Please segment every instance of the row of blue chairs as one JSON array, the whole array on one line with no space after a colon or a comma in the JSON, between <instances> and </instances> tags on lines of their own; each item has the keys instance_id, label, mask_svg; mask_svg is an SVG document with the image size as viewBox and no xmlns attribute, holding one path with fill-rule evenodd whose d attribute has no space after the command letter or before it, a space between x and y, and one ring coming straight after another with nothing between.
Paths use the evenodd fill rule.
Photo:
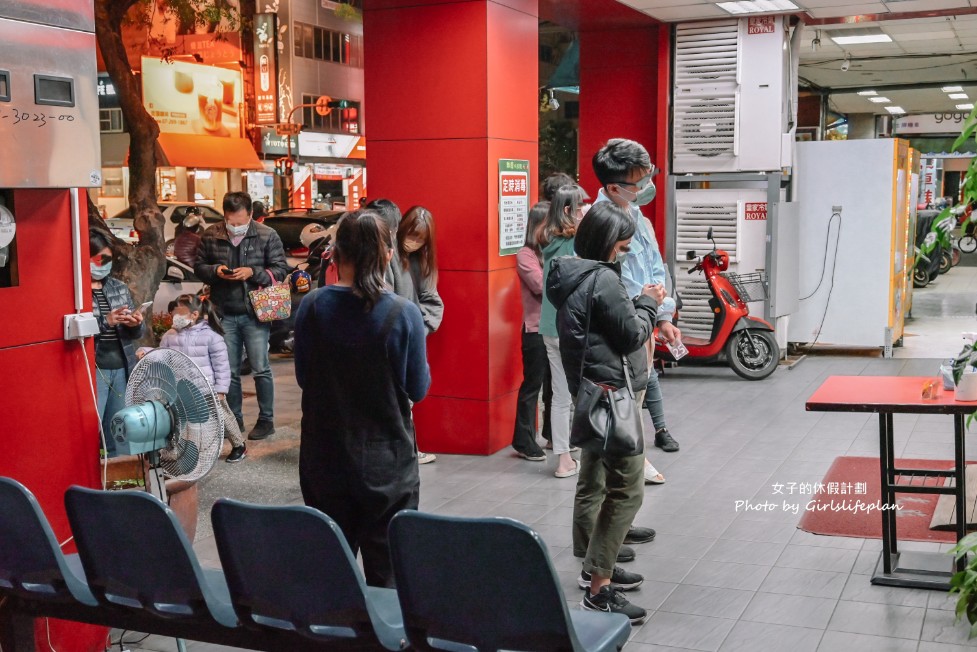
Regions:
<instances>
[{"instance_id":1,"label":"row of blue chairs","mask_svg":"<svg viewBox=\"0 0 977 652\"><path fill-rule=\"evenodd\" d=\"M626 644L631 627L625 615L569 610L543 542L533 530L514 520L502 518L469 519L403 511L394 518L389 528L397 590L367 586L339 526L321 511L302 506L257 506L222 498L213 507L212 518L222 569L202 568L173 512L157 497L141 491L103 491L71 486L64 499L78 554L64 555L35 497L21 483L0 476L0 588L6 627L29 626L30 618L46 616L257 650L415 650L456 652L535 651L618 651ZM14 652L28 652L34 636L20 632Z\"/></svg>"}]
</instances>

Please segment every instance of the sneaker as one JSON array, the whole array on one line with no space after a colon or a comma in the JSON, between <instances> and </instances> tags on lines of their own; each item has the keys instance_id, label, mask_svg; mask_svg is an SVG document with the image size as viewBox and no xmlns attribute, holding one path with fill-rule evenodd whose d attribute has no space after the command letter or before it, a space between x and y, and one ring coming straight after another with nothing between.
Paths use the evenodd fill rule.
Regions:
<instances>
[{"instance_id":1,"label":"sneaker","mask_svg":"<svg viewBox=\"0 0 977 652\"><path fill-rule=\"evenodd\" d=\"M422 452L418 452L417 456L418 458L418 464L422 465L432 463L436 461L437 457L435 454L428 453Z\"/></svg>"},{"instance_id":2,"label":"sneaker","mask_svg":"<svg viewBox=\"0 0 977 652\"><path fill-rule=\"evenodd\" d=\"M655 539L656 533L655 529L640 527L631 527L628 532L624 540L625 543L630 544L641 544L653 541Z\"/></svg>"},{"instance_id":3,"label":"sneaker","mask_svg":"<svg viewBox=\"0 0 977 652\"><path fill-rule=\"evenodd\" d=\"M247 454L246 450L246 446L243 444L239 446L234 446L231 450L225 461L228 463L234 463L239 462L246 458Z\"/></svg>"},{"instance_id":4,"label":"sneaker","mask_svg":"<svg viewBox=\"0 0 977 652\"><path fill-rule=\"evenodd\" d=\"M644 482L646 484L665 484L665 477L649 462L646 460L643 472Z\"/></svg>"},{"instance_id":5,"label":"sneaker","mask_svg":"<svg viewBox=\"0 0 977 652\"><path fill-rule=\"evenodd\" d=\"M636 557L634 549L627 546L622 545L617 556L616 561L618 563L625 563L633 561Z\"/></svg>"},{"instance_id":6,"label":"sneaker","mask_svg":"<svg viewBox=\"0 0 977 652\"><path fill-rule=\"evenodd\" d=\"M546 460L545 452L537 446L535 450L531 450L527 452L516 450L517 456L526 460L537 462Z\"/></svg>"},{"instance_id":7,"label":"sneaker","mask_svg":"<svg viewBox=\"0 0 977 652\"><path fill-rule=\"evenodd\" d=\"M254 427L250 432L247 439L255 441L262 440L274 434L275 430L273 422L268 420L258 420Z\"/></svg>"},{"instance_id":8,"label":"sneaker","mask_svg":"<svg viewBox=\"0 0 977 652\"><path fill-rule=\"evenodd\" d=\"M679 444L670 434L666 427L655 432L655 446L660 448L666 452L675 452L679 450Z\"/></svg>"},{"instance_id":9,"label":"sneaker","mask_svg":"<svg viewBox=\"0 0 977 652\"><path fill-rule=\"evenodd\" d=\"M615 566L611 578L611 586L616 589L622 591L628 591L637 588L643 581L643 576L639 574L627 571L621 567ZM591 573L582 570L577 582L581 589L589 589L591 581Z\"/></svg>"},{"instance_id":10,"label":"sneaker","mask_svg":"<svg viewBox=\"0 0 977 652\"><path fill-rule=\"evenodd\" d=\"M589 590L579 605L585 610L592 611L600 611L610 613L622 613L628 617L632 625L639 625L645 622L649 613L644 609L630 603L621 592L608 585L603 587L597 595L591 595Z\"/></svg>"}]
</instances>

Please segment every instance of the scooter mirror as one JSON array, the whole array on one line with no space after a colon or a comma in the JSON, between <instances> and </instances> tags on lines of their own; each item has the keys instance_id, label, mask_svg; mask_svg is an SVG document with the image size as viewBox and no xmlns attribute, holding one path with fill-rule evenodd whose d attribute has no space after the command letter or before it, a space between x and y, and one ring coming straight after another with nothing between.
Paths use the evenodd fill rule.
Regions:
<instances>
[{"instance_id":1,"label":"scooter mirror","mask_svg":"<svg viewBox=\"0 0 977 652\"><path fill-rule=\"evenodd\" d=\"M714 228L710 227L707 233L707 239L711 241L712 239L713 241L713 229Z\"/></svg>"},{"instance_id":2,"label":"scooter mirror","mask_svg":"<svg viewBox=\"0 0 977 652\"><path fill-rule=\"evenodd\" d=\"M695 260L696 256L696 252L693 250L688 250L686 256L686 260Z\"/></svg>"}]
</instances>

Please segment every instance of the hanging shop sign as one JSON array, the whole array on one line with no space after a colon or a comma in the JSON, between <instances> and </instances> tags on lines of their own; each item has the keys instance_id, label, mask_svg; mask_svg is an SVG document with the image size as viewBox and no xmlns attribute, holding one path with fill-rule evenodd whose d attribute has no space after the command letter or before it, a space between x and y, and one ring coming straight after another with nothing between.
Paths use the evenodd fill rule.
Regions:
<instances>
[{"instance_id":1,"label":"hanging shop sign","mask_svg":"<svg viewBox=\"0 0 977 652\"><path fill-rule=\"evenodd\" d=\"M499 256L515 255L525 242L525 232L530 204L529 160L499 159Z\"/></svg>"},{"instance_id":2,"label":"hanging shop sign","mask_svg":"<svg viewBox=\"0 0 977 652\"><path fill-rule=\"evenodd\" d=\"M274 128L262 127L260 132L261 134L261 150L264 155L286 155L288 152L288 140L291 140L291 150L294 156L298 151L298 140L297 136L292 136L278 135Z\"/></svg>"},{"instance_id":3,"label":"hanging shop sign","mask_svg":"<svg viewBox=\"0 0 977 652\"><path fill-rule=\"evenodd\" d=\"M277 13L259 13L254 16L254 82L256 107L255 124L274 124L279 122L278 107L278 62Z\"/></svg>"},{"instance_id":4,"label":"hanging shop sign","mask_svg":"<svg viewBox=\"0 0 977 652\"><path fill-rule=\"evenodd\" d=\"M349 158L366 159L366 145L364 136L341 134L333 134L318 132L302 131L298 137L299 146L298 151L299 155L305 157L340 158Z\"/></svg>"},{"instance_id":5,"label":"hanging shop sign","mask_svg":"<svg viewBox=\"0 0 977 652\"><path fill-rule=\"evenodd\" d=\"M776 27L775 22L776 16L752 16L748 18L748 35L763 34L771 34L775 33Z\"/></svg>"},{"instance_id":6,"label":"hanging shop sign","mask_svg":"<svg viewBox=\"0 0 977 652\"><path fill-rule=\"evenodd\" d=\"M239 71L178 61L169 63L152 57L143 57L142 66L144 105L158 123L161 132L204 135L219 137L241 137L242 75Z\"/></svg>"},{"instance_id":7,"label":"hanging shop sign","mask_svg":"<svg viewBox=\"0 0 977 652\"><path fill-rule=\"evenodd\" d=\"M908 115L895 119L893 127L893 134L899 135L908 134L932 134L947 133L958 134L969 114L968 112L950 112L941 113L914 115Z\"/></svg>"}]
</instances>

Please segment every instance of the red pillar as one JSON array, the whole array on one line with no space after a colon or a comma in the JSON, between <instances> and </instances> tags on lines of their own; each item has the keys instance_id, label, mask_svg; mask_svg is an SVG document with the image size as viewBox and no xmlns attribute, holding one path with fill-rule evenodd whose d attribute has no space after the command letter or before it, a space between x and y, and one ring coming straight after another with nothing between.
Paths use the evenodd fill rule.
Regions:
<instances>
[{"instance_id":1,"label":"red pillar","mask_svg":"<svg viewBox=\"0 0 977 652\"><path fill-rule=\"evenodd\" d=\"M623 137L638 141L647 148L655 165L664 171L655 181L658 187L657 200L643 212L653 222L660 247L664 247L665 200L664 175L670 166L668 144L670 72L670 28L667 24L629 28L586 31L581 32L580 83L579 171L581 185L594 197L600 188L590 163L594 154L609 138Z\"/></svg>"},{"instance_id":2,"label":"red pillar","mask_svg":"<svg viewBox=\"0 0 977 652\"><path fill-rule=\"evenodd\" d=\"M405 211L416 203L431 209L438 231L439 291L446 305L442 328L427 340L433 381L428 397L414 409L420 448L425 451L476 454L490 454L511 443L516 393L521 377L520 336L521 308L514 256L499 256L498 160L505 158L530 160L530 197L535 198L538 129L537 96L538 23L537 0L509 0L457 2L442 0L367 0L364 13L366 99L369 148L369 185L371 198L389 197Z\"/></svg>"}]
</instances>

